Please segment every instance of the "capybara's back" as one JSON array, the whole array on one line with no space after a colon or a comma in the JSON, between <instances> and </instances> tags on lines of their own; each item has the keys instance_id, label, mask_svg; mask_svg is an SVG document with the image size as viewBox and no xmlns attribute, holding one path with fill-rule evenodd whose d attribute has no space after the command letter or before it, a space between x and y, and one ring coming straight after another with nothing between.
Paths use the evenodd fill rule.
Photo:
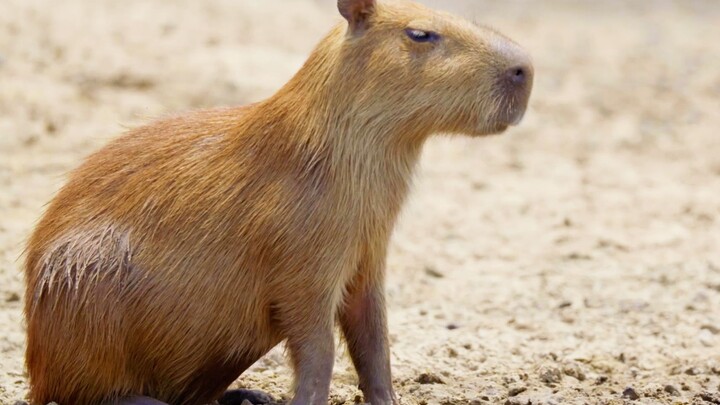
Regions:
<instances>
[{"instance_id":1,"label":"capybara's back","mask_svg":"<svg viewBox=\"0 0 720 405\"><path fill-rule=\"evenodd\" d=\"M210 110L162 120L122 136L92 156L71 175L68 183L53 200L28 243L26 269L27 364L32 404L92 405L101 403L199 405L218 399L229 385L270 349L285 339L297 380L292 405L326 405L334 361L334 327L340 324L367 403L394 405L384 292L385 260L392 231L425 140L438 131L479 136L498 133L522 119L530 93L533 71L528 57L520 47L496 32L406 1L338 0L338 9L344 18L319 45L302 68L275 96L247 107Z\"/></svg>"},{"instance_id":2,"label":"capybara's back","mask_svg":"<svg viewBox=\"0 0 720 405\"><path fill-rule=\"evenodd\" d=\"M197 404L217 397L253 361L278 342L278 337L262 334L271 318L255 309L268 307L262 300L267 283L260 282L252 271L239 268L240 254L250 255L255 238L268 238L273 218L280 218L271 198L276 183L262 173L283 176L245 152L241 157L220 134L240 130L238 125L244 114L242 109L228 109L166 120L128 134L89 158L71 177L69 182L52 202L30 241L26 268L28 341L27 360L33 403L90 404L131 394L144 394L173 403ZM231 220L241 209L255 214L240 222Z\"/></svg>"}]
</instances>

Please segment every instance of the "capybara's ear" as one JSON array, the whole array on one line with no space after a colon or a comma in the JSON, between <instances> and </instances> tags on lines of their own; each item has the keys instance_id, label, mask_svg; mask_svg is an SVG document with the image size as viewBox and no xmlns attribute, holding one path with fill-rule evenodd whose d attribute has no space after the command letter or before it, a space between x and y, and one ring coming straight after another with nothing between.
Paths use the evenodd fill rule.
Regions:
<instances>
[{"instance_id":1,"label":"capybara's ear","mask_svg":"<svg viewBox=\"0 0 720 405\"><path fill-rule=\"evenodd\" d=\"M349 23L351 31L355 33L361 32L367 28L369 19L375 10L376 4L376 0L338 0L338 8L340 13Z\"/></svg>"}]
</instances>

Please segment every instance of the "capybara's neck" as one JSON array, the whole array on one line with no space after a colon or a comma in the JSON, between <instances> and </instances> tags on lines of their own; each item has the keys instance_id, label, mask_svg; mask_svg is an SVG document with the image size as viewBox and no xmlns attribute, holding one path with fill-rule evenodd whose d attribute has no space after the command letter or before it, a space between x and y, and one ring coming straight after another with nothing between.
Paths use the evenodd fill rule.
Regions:
<instances>
[{"instance_id":1,"label":"capybara's neck","mask_svg":"<svg viewBox=\"0 0 720 405\"><path fill-rule=\"evenodd\" d=\"M401 112L396 100L376 91L382 84L368 82L384 78L368 78L366 64L379 62L372 59L372 50L348 46L346 38L346 26L342 24L334 28L321 42L297 74L273 96L259 105L258 109L272 114L275 119L281 120L295 130L285 133L289 142L301 142L305 147L327 149L337 153L350 153L355 157L385 156L393 159L416 158L424 142L430 134L428 125L415 117Z\"/></svg>"}]
</instances>

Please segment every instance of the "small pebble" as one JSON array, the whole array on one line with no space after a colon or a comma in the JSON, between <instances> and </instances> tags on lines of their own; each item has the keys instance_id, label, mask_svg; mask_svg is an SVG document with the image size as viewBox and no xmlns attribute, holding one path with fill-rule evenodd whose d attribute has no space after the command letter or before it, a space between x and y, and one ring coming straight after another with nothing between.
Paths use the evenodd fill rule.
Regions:
<instances>
[{"instance_id":1,"label":"small pebble","mask_svg":"<svg viewBox=\"0 0 720 405\"><path fill-rule=\"evenodd\" d=\"M700 399L707 402L711 404L720 404L720 394L716 393L704 392L699 395Z\"/></svg>"},{"instance_id":2,"label":"small pebble","mask_svg":"<svg viewBox=\"0 0 720 405\"><path fill-rule=\"evenodd\" d=\"M508 396L510 397L514 397L526 391L527 387L520 385L518 386L514 386L509 388Z\"/></svg>"},{"instance_id":3,"label":"small pebble","mask_svg":"<svg viewBox=\"0 0 720 405\"><path fill-rule=\"evenodd\" d=\"M673 396L679 396L681 395L678 389L671 385L666 385L664 388L664 392L665 392Z\"/></svg>"},{"instance_id":4,"label":"small pebble","mask_svg":"<svg viewBox=\"0 0 720 405\"><path fill-rule=\"evenodd\" d=\"M431 277L441 279L439 278L444 278L444 274L443 274L434 268L435 267L428 266L425 269L425 273L429 276Z\"/></svg>"},{"instance_id":5,"label":"small pebble","mask_svg":"<svg viewBox=\"0 0 720 405\"><path fill-rule=\"evenodd\" d=\"M417 377L415 381L419 383L424 385L431 384L445 384L445 382L438 376L431 373L422 373L421 375Z\"/></svg>"},{"instance_id":6,"label":"small pebble","mask_svg":"<svg viewBox=\"0 0 720 405\"><path fill-rule=\"evenodd\" d=\"M540 368L539 373L540 380L547 385L561 383L563 376L562 372L558 368L550 366L544 366Z\"/></svg>"},{"instance_id":7,"label":"small pebble","mask_svg":"<svg viewBox=\"0 0 720 405\"><path fill-rule=\"evenodd\" d=\"M45 132L49 134L54 134L58 129L57 125L55 122L48 120L45 124Z\"/></svg>"},{"instance_id":8,"label":"small pebble","mask_svg":"<svg viewBox=\"0 0 720 405\"><path fill-rule=\"evenodd\" d=\"M629 387L624 390L622 394L623 398L626 398L632 400L636 400L640 398L640 397L634 388L630 387Z\"/></svg>"},{"instance_id":9,"label":"small pebble","mask_svg":"<svg viewBox=\"0 0 720 405\"><path fill-rule=\"evenodd\" d=\"M563 373L568 376L576 378L579 381L585 381L586 377L586 375L585 374L577 364L566 364L563 368Z\"/></svg>"},{"instance_id":10,"label":"small pebble","mask_svg":"<svg viewBox=\"0 0 720 405\"><path fill-rule=\"evenodd\" d=\"M700 373L698 369L694 367L690 367L692 368L688 368L685 372L686 375L694 376L699 374Z\"/></svg>"}]
</instances>

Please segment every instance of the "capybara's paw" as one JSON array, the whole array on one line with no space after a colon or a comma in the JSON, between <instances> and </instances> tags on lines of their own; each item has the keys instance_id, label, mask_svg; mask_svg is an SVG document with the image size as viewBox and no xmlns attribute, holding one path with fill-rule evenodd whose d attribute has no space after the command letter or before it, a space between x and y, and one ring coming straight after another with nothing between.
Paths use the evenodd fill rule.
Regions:
<instances>
[{"instance_id":1,"label":"capybara's paw","mask_svg":"<svg viewBox=\"0 0 720 405\"><path fill-rule=\"evenodd\" d=\"M244 401L248 401L253 405L262 405L275 403L275 399L266 393L258 390L237 389L235 390L228 390L218 402L221 405L242 405Z\"/></svg>"}]
</instances>

